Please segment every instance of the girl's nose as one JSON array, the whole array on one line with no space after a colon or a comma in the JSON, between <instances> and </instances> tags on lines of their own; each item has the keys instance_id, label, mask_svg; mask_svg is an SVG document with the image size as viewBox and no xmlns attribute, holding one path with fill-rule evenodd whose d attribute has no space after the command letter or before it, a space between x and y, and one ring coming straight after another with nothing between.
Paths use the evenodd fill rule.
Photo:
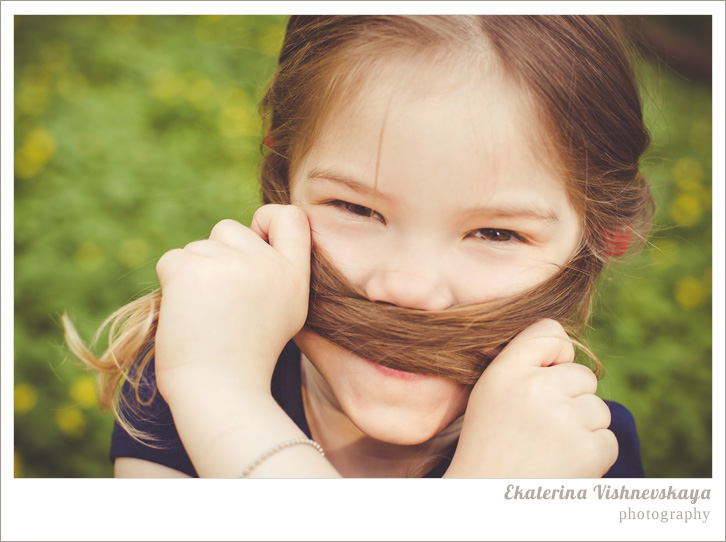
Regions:
<instances>
[{"instance_id":1,"label":"girl's nose","mask_svg":"<svg viewBox=\"0 0 726 542\"><path fill-rule=\"evenodd\" d=\"M370 276L365 288L367 296L373 301L386 302L400 307L430 311L447 309L454 304L454 298L444 279L437 273L438 269L430 269L431 262L417 262L413 261L405 262L399 258L395 261L390 261L383 268L376 271Z\"/></svg>"}]
</instances>

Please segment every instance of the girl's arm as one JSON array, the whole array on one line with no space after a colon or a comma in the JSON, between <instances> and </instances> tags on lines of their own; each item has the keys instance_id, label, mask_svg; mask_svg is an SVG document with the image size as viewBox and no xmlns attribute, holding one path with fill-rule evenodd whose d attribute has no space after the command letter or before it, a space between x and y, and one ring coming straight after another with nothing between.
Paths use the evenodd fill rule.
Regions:
<instances>
[{"instance_id":1,"label":"girl's arm","mask_svg":"<svg viewBox=\"0 0 726 542\"><path fill-rule=\"evenodd\" d=\"M598 380L589 368L573 363L574 351L571 341L558 323L551 320L542 320L523 331L502 351L486 370L473 389L467 407L459 443L446 477L560 478L602 477L618 457L618 441L609 429L610 411L606 404L595 395Z\"/></svg>"},{"instance_id":2,"label":"girl's arm","mask_svg":"<svg viewBox=\"0 0 726 542\"><path fill-rule=\"evenodd\" d=\"M295 206L269 205L258 209L250 229L226 219L215 226L208 240L194 242L165 254L156 266L163 292L155 344L157 384L160 392L170 406L180 436L199 476L236 477L268 450L281 443L305 436L273 399L269 388L275 364L286 343L303 327L307 313L310 272L310 230L306 214ZM313 446L295 445L275 453L258 466L250 476L319 477L338 475L330 464Z\"/></svg>"}]
</instances>

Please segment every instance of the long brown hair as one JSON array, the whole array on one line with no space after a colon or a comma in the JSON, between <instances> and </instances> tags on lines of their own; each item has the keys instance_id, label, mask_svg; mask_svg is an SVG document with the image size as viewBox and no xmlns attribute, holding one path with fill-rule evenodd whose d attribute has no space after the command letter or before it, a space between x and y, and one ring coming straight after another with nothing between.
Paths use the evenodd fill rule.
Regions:
<instances>
[{"instance_id":1,"label":"long brown hair","mask_svg":"<svg viewBox=\"0 0 726 542\"><path fill-rule=\"evenodd\" d=\"M352 99L369 70L391 55L476 59L483 51L492 51L502 69L523 87L539 116L538 123L544 131L543 145L553 153L571 201L582 219L582 242L575 256L546 282L512 299L430 313L377 304L366 299L314 249L308 328L336 343L374 361L410 371L438 374L469 384L476 380L496 349L541 317L558 319L575 339L586 321L596 280L611 253L613 236L631 236L633 246L643 239L652 215L652 201L646 181L638 174L640 157L649 144L637 86L619 21L605 17L511 16L298 16L290 18L277 69L259 108L268 132L263 144L260 177L264 203L290 203L289 182L293 169L314 143L332 110ZM91 354L65 318L67 341L72 351L89 366L98 369L102 376L101 406L110 407L133 436L113 395L125 376L138 390L138 378L154 351L146 348L141 366L128 373L143 346L153 342L161 293L153 293L117 311L107 322L112 329L107 350L100 359Z\"/></svg>"}]
</instances>

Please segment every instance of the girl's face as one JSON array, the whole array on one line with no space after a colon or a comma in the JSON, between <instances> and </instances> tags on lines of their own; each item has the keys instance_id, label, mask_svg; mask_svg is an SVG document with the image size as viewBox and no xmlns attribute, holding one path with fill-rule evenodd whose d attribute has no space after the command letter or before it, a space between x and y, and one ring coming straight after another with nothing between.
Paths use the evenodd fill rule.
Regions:
<instances>
[{"instance_id":1,"label":"girl's face","mask_svg":"<svg viewBox=\"0 0 726 542\"><path fill-rule=\"evenodd\" d=\"M462 304L482 302L523 292L550 277L575 252L581 233L579 217L571 205L562 182L554 172L554 161L541 151L537 139L541 130L521 90L494 68L479 70L431 64L426 71L409 69L403 62L390 62L380 75L370 79L351 103L334 110L310 152L294 166L291 182L292 201L307 211L315 242L338 268L372 300L423 310L441 310ZM319 397L342 412L364 433L379 440L399 444L420 444L440 432L465 410L469 389L444 378L416 375L381 368L305 330L296 339L326 392Z\"/></svg>"}]
</instances>

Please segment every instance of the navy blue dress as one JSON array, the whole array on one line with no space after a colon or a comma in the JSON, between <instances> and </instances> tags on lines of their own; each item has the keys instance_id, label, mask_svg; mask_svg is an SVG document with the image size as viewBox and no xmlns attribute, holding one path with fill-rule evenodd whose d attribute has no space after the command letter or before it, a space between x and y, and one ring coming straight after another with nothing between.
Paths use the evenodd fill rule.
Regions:
<instances>
[{"instance_id":1,"label":"navy blue dress","mask_svg":"<svg viewBox=\"0 0 726 542\"><path fill-rule=\"evenodd\" d=\"M135 440L116 422L113 430L110 454L111 461L118 457L131 457L158 463L197 478L197 473L181 442L168 405L156 390L153 359L143 374L139 393L143 400L154 397L151 403L143 407L142 416L128 416L131 424L136 428L157 438L156 447L147 446ZM301 388L300 351L291 340L282 352L274 371L271 386L272 395L280 406L305 434L311 439L311 433L304 412ZM640 455L639 442L633 417L626 408L616 402L607 402L612 416L610 428L616 436L619 444L619 454L617 460L604 477L623 478L643 477L644 473ZM425 477L440 477L447 471L451 456L437 465ZM126 383L121 391L132 404L136 401L134 390Z\"/></svg>"}]
</instances>

